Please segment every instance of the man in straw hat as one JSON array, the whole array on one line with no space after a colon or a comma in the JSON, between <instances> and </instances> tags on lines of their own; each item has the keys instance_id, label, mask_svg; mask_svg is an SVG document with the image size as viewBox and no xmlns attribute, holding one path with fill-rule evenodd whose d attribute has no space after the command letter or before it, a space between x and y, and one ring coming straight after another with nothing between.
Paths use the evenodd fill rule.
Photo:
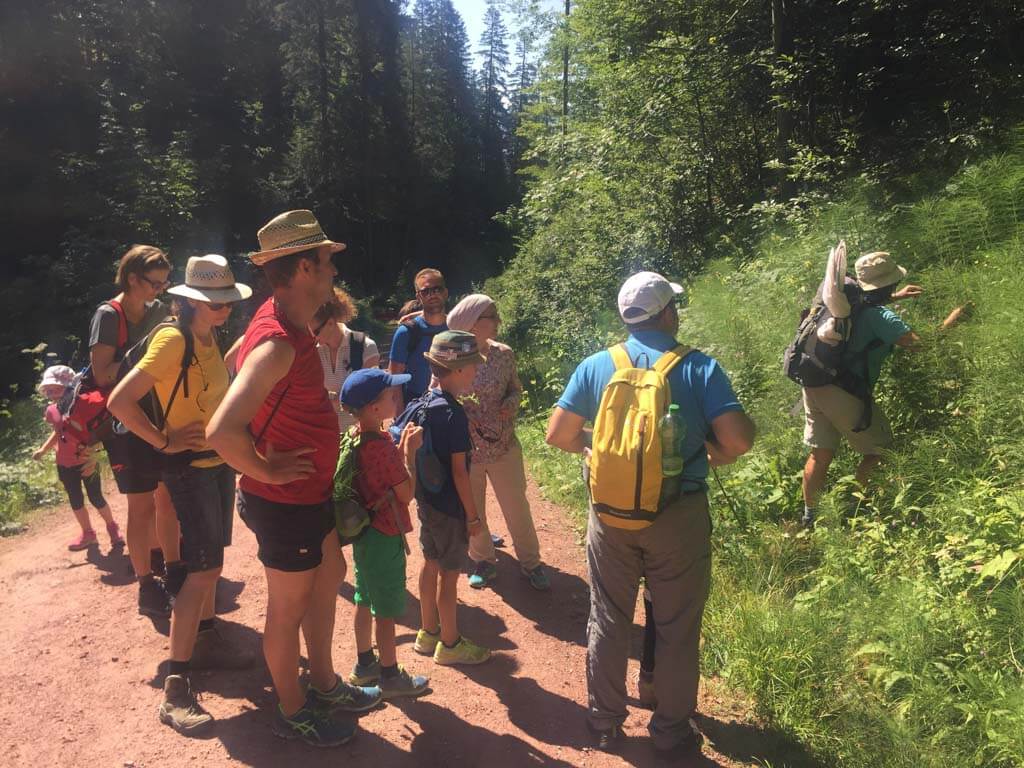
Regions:
<instances>
[{"instance_id":1,"label":"man in straw hat","mask_svg":"<svg viewBox=\"0 0 1024 768\"><path fill-rule=\"evenodd\" d=\"M331 298L336 271L331 256L346 247L327 238L312 212L300 209L277 216L257 232L261 249L249 258L261 268L274 293L254 315L238 353L238 374L206 431L210 445L241 474L238 503L240 516L256 536L269 587L263 649L280 702L273 726L276 735L329 747L347 742L356 734L355 724L330 718L329 710L366 711L381 701L380 689L352 687L337 677L331 656L337 592L346 570L335 528L330 492L339 452L338 423L324 387L320 360L308 326L318 308ZM304 692L298 680L300 628L306 642L310 670L310 688Z\"/></svg>"},{"instance_id":2,"label":"man in straw hat","mask_svg":"<svg viewBox=\"0 0 1024 768\"><path fill-rule=\"evenodd\" d=\"M818 499L826 483L828 470L843 436L862 457L854 475L861 490L866 488L870 476L881 460L882 451L892 443L891 428L884 412L872 400L870 394L894 345L906 348L914 348L921 340L898 315L884 305L891 300L914 297L923 293L920 286L908 285L897 291L893 290L907 274L906 269L896 264L887 252L875 252L860 257L855 263L855 273L866 306L857 315L844 356L844 370L838 384L802 389L805 418L804 443L812 449L806 462L803 479L804 512L801 521L805 527L813 527L816 518Z\"/></svg>"}]
</instances>

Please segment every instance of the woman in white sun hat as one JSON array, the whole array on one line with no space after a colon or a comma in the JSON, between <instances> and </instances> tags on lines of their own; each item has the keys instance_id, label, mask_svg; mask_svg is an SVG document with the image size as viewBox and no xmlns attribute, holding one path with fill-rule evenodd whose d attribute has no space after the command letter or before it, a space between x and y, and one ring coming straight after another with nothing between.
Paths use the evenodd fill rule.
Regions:
<instances>
[{"instance_id":1,"label":"woman in white sun hat","mask_svg":"<svg viewBox=\"0 0 1024 768\"><path fill-rule=\"evenodd\" d=\"M228 390L229 378L214 332L228 320L234 303L252 296L250 287L236 282L225 258L217 254L189 258L184 284L172 287L167 292L176 297L176 321L162 324L151 333L145 355L115 388L108 401L109 410L132 432L164 455L163 480L170 494L182 529L182 556L187 574L182 584L168 584L168 591L175 595L172 616L169 669L159 719L182 733L193 734L212 723L212 717L198 705L187 674L191 668L238 668L249 665L253 658L224 643L213 626L215 588L223 564L224 550L231 540L235 483L234 471L206 444L205 427ZM138 403L152 391L156 396L149 414Z\"/></svg>"}]
</instances>

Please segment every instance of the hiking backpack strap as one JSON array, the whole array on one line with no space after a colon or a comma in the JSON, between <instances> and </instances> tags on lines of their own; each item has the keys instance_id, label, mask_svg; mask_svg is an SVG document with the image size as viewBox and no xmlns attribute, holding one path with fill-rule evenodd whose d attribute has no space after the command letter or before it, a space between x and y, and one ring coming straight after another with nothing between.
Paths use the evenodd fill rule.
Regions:
<instances>
[{"instance_id":1,"label":"hiking backpack strap","mask_svg":"<svg viewBox=\"0 0 1024 768\"><path fill-rule=\"evenodd\" d=\"M348 370L353 371L363 368L365 341L365 333L355 331L351 331Z\"/></svg>"},{"instance_id":2,"label":"hiking backpack strap","mask_svg":"<svg viewBox=\"0 0 1024 768\"><path fill-rule=\"evenodd\" d=\"M689 354L696 350L681 344L665 352L655 363L652 368L666 377L669 372Z\"/></svg>"},{"instance_id":3,"label":"hiking backpack strap","mask_svg":"<svg viewBox=\"0 0 1024 768\"><path fill-rule=\"evenodd\" d=\"M117 314L118 318L118 332L117 351L120 352L126 348L128 344L128 325L126 313L120 302L115 299L103 303L113 308Z\"/></svg>"},{"instance_id":4,"label":"hiking backpack strap","mask_svg":"<svg viewBox=\"0 0 1024 768\"><path fill-rule=\"evenodd\" d=\"M179 374L162 414L162 423L161 428L166 425L168 415L175 400L179 389L183 389L183 396L187 399L189 395L188 371L191 366L194 356L194 337L189 328L183 328L177 321L162 327L173 327L182 334L184 341L184 349Z\"/></svg>"},{"instance_id":5,"label":"hiking backpack strap","mask_svg":"<svg viewBox=\"0 0 1024 768\"><path fill-rule=\"evenodd\" d=\"M254 445L259 443L276 414L290 387L291 382L289 382L279 397L266 421L254 441Z\"/></svg>"},{"instance_id":6,"label":"hiking backpack strap","mask_svg":"<svg viewBox=\"0 0 1024 768\"><path fill-rule=\"evenodd\" d=\"M616 370L621 370L635 367L624 343L613 346L609 350Z\"/></svg>"}]
</instances>

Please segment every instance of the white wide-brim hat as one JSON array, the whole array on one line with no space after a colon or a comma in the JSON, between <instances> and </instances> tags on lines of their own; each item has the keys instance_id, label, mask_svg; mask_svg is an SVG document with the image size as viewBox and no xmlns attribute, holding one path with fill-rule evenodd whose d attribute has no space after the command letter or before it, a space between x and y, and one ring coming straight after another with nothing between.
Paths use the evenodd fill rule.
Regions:
<instances>
[{"instance_id":1,"label":"white wide-brim hat","mask_svg":"<svg viewBox=\"0 0 1024 768\"><path fill-rule=\"evenodd\" d=\"M257 235L261 250L250 254L250 261L259 266L272 260L305 250L327 246L334 252L343 251L347 246L343 243L339 243L328 239L321 226L311 211L303 209L285 212L274 218L258 231Z\"/></svg>"},{"instance_id":2,"label":"white wide-brim hat","mask_svg":"<svg viewBox=\"0 0 1024 768\"><path fill-rule=\"evenodd\" d=\"M208 303L228 303L248 299L252 294L252 289L247 285L236 282L232 271L224 256L214 254L190 257L186 268L185 283L168 289L167 293Z\"/></svg>"}]
</instances>

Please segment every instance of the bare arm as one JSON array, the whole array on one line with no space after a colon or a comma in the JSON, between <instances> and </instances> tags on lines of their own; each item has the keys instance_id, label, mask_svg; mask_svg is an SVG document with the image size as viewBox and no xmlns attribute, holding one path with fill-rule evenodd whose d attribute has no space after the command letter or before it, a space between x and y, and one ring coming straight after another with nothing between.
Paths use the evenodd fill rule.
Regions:
<instances>
[{"instance_id":1,"label":"bare arm","mask_svg":"<svg viewBox=\"0 0 1024 768\"><path fill-rule=\"evenodd\" d=\"M397 362L393 360L389 360L388 368L388 372L392 374L403 374L406 370L406 364Z\"/></svg>"},{"instance_id":2,"label":"bare arm","mask_svg":"<svg viewBox=\"0 0 1024 768\"><path fill-rule=\"evenodd\" d=\"M552 446L571 453L581 453L587 445L586 436L584 430L585 419L581 416L572 412L556 406L549 420L546 436L546 442Z\"/></svg>"},{"instance_id":3,"label":"bare arm","mask_svg":"<svg viewBox=\"0 0 1024 768\"><path fill-rule=\"evenodd\" d=\"M714 419L711 425L713 433L707 442L709 446L709 455L712 459L713 464L723 464L730 463L747 452L752 448L756 433L756 428L752 420L743 411L727 411Z\"/></svg>"},{"instance_id":4,"label":"bare arm","mask_svg":"<svg viewBox=\"0 0 1024 768\"><path fill-rule=\"evenodd\" d=\"M505 418L511 418L517 414L522 398L523 387L517 371L513 368L512 374L500 410L500 415Z\"/></svg>"},{"instance_id":5,"label":"bare arm","mask_svg":"<svg viewBox=\"0 0 1024 768\"><path fill-rule=\"evenodd\" d=\"M115 347L101 343L97 343L90 348L90 364L93 377L99 387L104 387L115 382L120 363L115 358L116 351Z\"/></svg>"},{"instance_id":6,"label":"bare arm","mask_svg":"<svg viewBox=\"0 0 1024 768\"><path fill-rule=\"evenodd\" d=\"M414 499L416 476L415 453L422 444L423 436L423 428L409 421L403 430L398 446L401 453L409 476L404 482L392 487L396 497L401 504L408 504Z\"/></svg>"},{"instance_id":7,"label":"bare arm","mask_svg":"<svg viewBox=\"0 0 1024 768\"><path fill-rule=\"evenodd\" d=\"M230 374L234 374L237 373L236 365L238 353L245 337L244 334L235 341L224 355L224 362Z\"/></svg>"},{"instance_id":8,"label":"bare arm","mask_svg":"<svg viewBox=\"0 0 1024 768\"><path fill-rule=\"evenodd\" d=\"M261 455L257 450L249 430L250 423L275 386L287 373L294 359L294 348L283 340L269 339L259 345L246 357L238 374L231 384L225 397L207 426L206 434L209 444L234 469L260 482L271 484L282 484L308 477L313 471L312 461L303 455L316 450L310 447L277 453L268 442L265 455Z\"/></svg>"},{"instance_id":9,"label":"bare arm","mask_svg":"<svg viewBox=\"0 0 1024 768\"><path fill-rule=\"evenodd\" d=\"M164 432L156 427L137 402L153 388L155 381L150 374L135 367L117 385L108 397L107 408L116 417L133 433L158 450L168 453L175 453L187 450L200 450L203 446L203 423L197 420L178 430Z\"/></svg>"},{"instance_id":10,"label":"bare arm","mask_svg":"<svg viewBox=\"0 0 1024 768\"><path fill-rule=\"evenodd\" d=\"M32 455L33 459L37 460L41 459L44 455L56 446L58 435L55 427L54 429L42 446L35 450Z\"/></svg>"},{"instance_id":11,"label":"bare arm","mask_svg":"<svg viewBox=\"0 0 1024 768\"><path fill-rule=\"evenodd\" d=\"M471 528L481 522L476 509L471 487L465 452L451 454L453 480L460 500L465 511L467 526Z\"/></svg>"}]
</instances>

